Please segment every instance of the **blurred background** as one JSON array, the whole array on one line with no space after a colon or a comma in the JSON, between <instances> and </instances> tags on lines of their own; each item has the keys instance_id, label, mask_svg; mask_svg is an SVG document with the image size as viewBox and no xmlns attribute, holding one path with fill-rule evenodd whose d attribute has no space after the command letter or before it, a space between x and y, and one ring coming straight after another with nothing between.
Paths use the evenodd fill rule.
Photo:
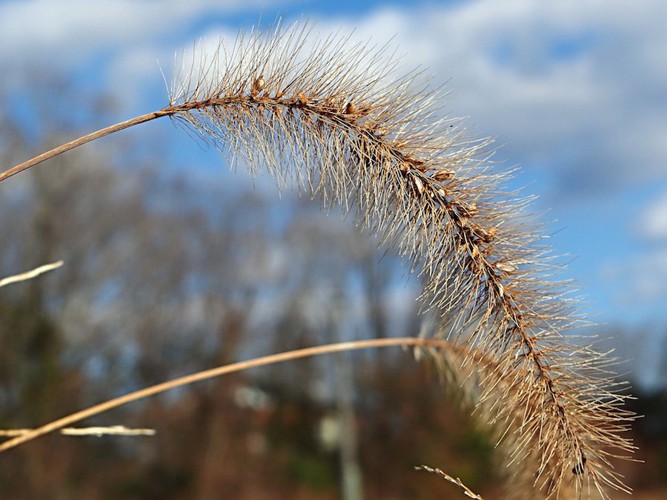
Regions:
<instances>
[{"instance_id":1,"label":"blurred background","mask_svg":"<svg viewBox=\"0 0 667 500\"><path fill-rule=\"evenodd\" d=\"M51 147L98 128L165 106L173 62L196 41L233 40L238 30L275 21L315 20L315 32L354 31L353 38L395 48L406 71L419 66L450 91L445 112L464 118L469 138L493 137L497 169L520 168L508 188L527 186L525 193L538 195L533 209L545 223L555 252L570 263L562 277L571 278L579 291L582 315L595 323L602 349L616 349L621 374L632 382L633 408L644 416L633 429L642 463L621 466L638 498L663 498L667 489L667 83L667 3L660 1L462 2L159 1L0 0L0 165L3 170ZM419 284L395 255L358 231L352 219L286 189L280 194L269 177L230 171L224 157L201 146L167 120L159 120L88 145L0 184L0 278L63 258L63 268L33 281L0 289L0 429L35 426L91 404L177 376L259 355L340 340L419 334L423 321L418 314ZM460 494L445 481L413 468L421 463L441 468L491 499L498 496L491 442L458 410L456 391L445 391L429 368L399 349L333 356L283 364L199 384L104 414L85 423L155 428L156 437L46 437L0 456L0 489L7 498L308 498L443 498Z\"/></svg>"}]
</instances>

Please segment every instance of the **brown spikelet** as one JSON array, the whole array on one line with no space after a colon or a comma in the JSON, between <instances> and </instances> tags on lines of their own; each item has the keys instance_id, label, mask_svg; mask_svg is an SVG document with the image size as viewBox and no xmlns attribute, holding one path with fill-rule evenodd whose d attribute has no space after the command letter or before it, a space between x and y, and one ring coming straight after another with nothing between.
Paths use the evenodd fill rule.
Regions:
<instances>
[{"instance_id":1,"label":"brown spikelet","mask_svg":"<svg viewBox=\"0 0 667 500\"><path fill-rule=\"evenodd\" d=\"M310 40L311 27L295 25L266 34L257 31L239 36L232 48L211 53L200 73L187 71L175 80L168 112L214 145L252 168L264 165L280 179L291 177L311 193L319 193L325 202L353 206L364 226L388 244L396 246L425 281L422 302L442 318L439 335L468 345L475 354L453 360L473 383L478 417L494 424L515 476L513 482L527 486L526 497L565 495L566 487L580 495L592 486L605 496L605 487L628 490L609 462L614 457L632 452L632 443L623 435L634 416L621 408L624 400L606 368L608 359L562 334L578 324L565 286L551 281L552 260L524 211L525 202L502 190L505 175L491 168L480 153L487 144L466 141L437 114L441 93L420 86L416 74L393 78L395 64L384 59L383 52L352 44L340 37ZM197 67L198 59L186 68Z\"/></svg>"},{"instance_id":2,"label":"brown spikelet","mask_svg":"<svg viewBox=\"0 0 667 500\"><path fill-rule=\"evenodd\" d=\"M253 83L251 94L255 96L264 89L265 85L265 81L263 77L261 76L256 79Z\"/></svg>"}]
</instances>

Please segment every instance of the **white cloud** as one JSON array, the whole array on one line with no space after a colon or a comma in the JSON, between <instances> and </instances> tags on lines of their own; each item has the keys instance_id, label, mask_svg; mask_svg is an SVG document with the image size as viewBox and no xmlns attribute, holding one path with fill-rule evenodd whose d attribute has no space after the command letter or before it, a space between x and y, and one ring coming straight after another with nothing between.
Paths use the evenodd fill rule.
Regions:
<instances>
[{"instance_id":1,"label":"white cloud","mask_svg":"<svg viewBox=\"0 0 667 500\"><path fill-rule=\"evenodd\" d=\"M410 54L409 62L429 65L441 83L451 79L452 98L449 107L455 114L470 116L469 124L477 134L496 136L500 144L507 144L502 153L525 165L533 164L549 168L565 193L579 191L607 191L629 184L667 178L667 70L667 31L663 28L667 14L667 3L657 0L636 3L597 1L534 2L530 0L500 2L482 0L455 5L378 13L360 21L360 33L383 36L397 32L396 43L402 52Z\"/></svg>"},{"instance_id":2,"label":"white cloud","mask_svg":"<svg viewBox=\"0 0 667 500\"><path fill-rule=\"evenodd\" d=\"M640 221L639 228L640 235L650 240L664 241L667 240L667 193L663 193L660 197L653 201L643 212L643 217ZM667 271L667 264L665 268Z\"/></svg>"},{"instance_id":3,"label":"white cloud","mask_svg":"<svg viewBox=\"0 0 667 500\"><path fill-rule=\"evenodd\" d=\"M100 92L122 96L123 113L140 102L147 85L153 85L153 95L157 85L162 85L157 61L171 65L175 50L179 49L185 39L190 39L195 25L212 17L222 17L248 13L258 17L267 4L267 0L187 0L112 0L91 2L87 0L24 0L19 1L0 2L0 56L5 72L1 85L8 89L21 89L31 87L26 82L46 76L76 74L89 74L93 80L105 82ZM160 104L166 104L166 94L162 89ZM288 4L291 0L285 0L277 4Z\"/></svg>"},{"instance_id":4,"label":"white cloud","mask_svg":"<svg viewBox=\"0 0 667 500\"><path fill-rule=\"evenodd\" d=\"M195 19L203 16L208 12L232 12L261 7L265 2L258 0L239 0L222 2L215 0L194 0L186 2L178 0L150 1L120 0L93 2L86 0L27 0L0 3L0 30L2 42L0 55L4 58L22 58L29 57L66 59L71 56L80 57L111 46L128 45L186 27Z\"/></svg>"}]
</instances>

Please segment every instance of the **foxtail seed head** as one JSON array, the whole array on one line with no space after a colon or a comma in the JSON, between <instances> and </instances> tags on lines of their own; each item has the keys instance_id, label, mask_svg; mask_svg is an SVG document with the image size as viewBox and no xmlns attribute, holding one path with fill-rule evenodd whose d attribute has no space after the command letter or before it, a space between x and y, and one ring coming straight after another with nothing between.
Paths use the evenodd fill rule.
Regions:
<instances>
[{"instance_id":1,"label":"foxtail seed head","mask_svg":"<svg viewBox=\"0 0 667 500\"><path fill-rule=\"evenodd\" d=\"M628 491L609 460L633 451L632 443L623 434L635 416L622 408L624 398L607 370L608 358L562 334L579 324L565 286L551 280L552 260L538 230L522 208L526 204L501 188L507 174L490 168L480 153L488 143L466 141L436 114L442 94L419 83L417 73L394 78L395 62L385 60L384 51L349 43L345 37L332 36L320 43L306 43L313 35L311 25L294 25L267 33L240 34L233 46L211 54L205 64L185 64L189 68L203 67L202 73L180 75L174 82L170 110L198 134L252 168L264 165L279 178L290 176L327 202L355 206L361 223L385 243L396 247L425 282L422 303L441 317L439 334L468 346L469 355L452 361L462 374L475 365L470 390L480 410L476 414L499 429L498 437L514 475L513 484L525 484L531 498L559 495L569 487L580 494L588 482L605 496L606 486ZM241 93L249 81L253 81L251 95Z\"/></svg>"}]
</instances>

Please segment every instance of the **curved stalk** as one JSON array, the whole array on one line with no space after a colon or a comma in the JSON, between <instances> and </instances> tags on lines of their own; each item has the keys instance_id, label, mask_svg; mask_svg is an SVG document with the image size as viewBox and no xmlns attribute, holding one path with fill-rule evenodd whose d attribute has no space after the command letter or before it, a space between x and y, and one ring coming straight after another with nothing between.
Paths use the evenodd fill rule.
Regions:
<instances>
[{"instance_id":1,"label":"curved stalk","mask_svg":"<svg viewBox=\"0 0 667 500\"><path fill-rule=\"evenodd\" d=\"M199 372L145 388L110 400L77 412L31 430L0 444L0 452L6 451L15 447L83 420L118 407L176 388L213 378L250 369L293 360L338 352L359 350L364 349L401 346L405 347L458 348L448 342L441 340L406 337L355 341L332 344L300 349L256 358L246 361L238 362Z\"/></svg>"}]
</instances>

